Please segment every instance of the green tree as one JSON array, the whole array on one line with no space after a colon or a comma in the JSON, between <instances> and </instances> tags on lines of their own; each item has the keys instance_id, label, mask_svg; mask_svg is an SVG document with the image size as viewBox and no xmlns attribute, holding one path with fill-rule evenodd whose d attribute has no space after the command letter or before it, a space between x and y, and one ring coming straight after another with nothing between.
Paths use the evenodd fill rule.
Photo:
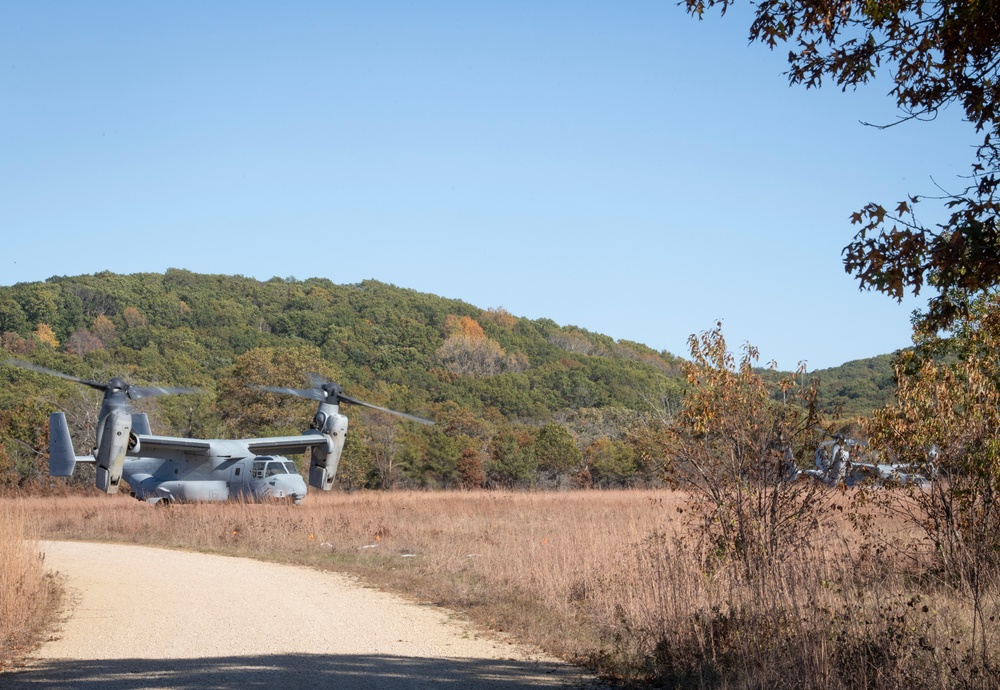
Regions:
<instances>
[{"instance_id":1,"label":"green tree","mask_svg":"<svg viewBox=\"0 0 1000 690\"><path fill-rule=\"evenodd\" d=\"M0 468L4 473L0 478L0 484L14 484L22 486L27 483L40 481L47 473L46 455L47 439L47 421L51 408L33 399L27 399L8 409L0 410L0 427L5 431L0 437Z\"/></svg>"},{"instance_id":2,"label":"green tree","mask_svg":"<svg viewBox=\"0 0 1000 690\"><path fill-rule=\"evenodd\" d=\"M637 473L636 453L629 445L604 437L596 440L585 449L583 454L586 462L591 483L603 488L627 486Z\"/></svg>"},{"instance_id":3,"label":"green tree","mask_svg":"<svg viewBox=\"0 0 1000 690\"><path fill-rule=\"evenodd\" d=\"M349 491L364 488L371 488L377 485L377 471L371 449L364 441L365 429L363 424L352 424L347 436L336 475L337 485Z\"/></svg>"},{"instance_id":4,"label":"green tree","mask_svg":"<svg viewBox=\"0 0 1000 690\"><path fill-rule=\"evenodd\" d=\"M488 484L506 488L522 488L532 485L536 479L537 464L532 450L530 437L520 434L510 427L502 427L491 441L489 447L489 462L486 469Z\"/></svg>"},{"instance_id":5,"label":"green tree","mask_svg":"<svg viewBox=\"0 0 1000 690\"><path fill-rule=\"evenodd\" d=\"M6 296L0 299L0 333L9 332L26 335L28 331L28 321L24 312L18 303L12 297Z\"/></svg>"},{"instance_id":6,"label":"green tree","mask_svg":"<svg viewBox=\"0 0 1000 690\"><path fill-rule=\"evenodd\" d=\"M421 430L428 438L421 474L421 480L425 483L431 483L442 488L453 486L459 478L458 463L461 456L462 444L458 438L449 435L441 429L434 427L427 427Z\"/></svg>"},{"instance_id":7,"label":"green tree","mask_svg":"<svg viewBox=\"0 0 1000 690\"><path fill-rule=\"evenodd\" d=\"M555 476L567 473L577 469L582 459L582 454L569 431L565 426L552 422L548 422L537 433L534 443L534 453L539 471Z\"/></svg>"},{"instance_id":8,"label":"green tree","mask_svg":"<svg viewBox=\"0 0 1000 690\"><path fill-rule=\"evenodd\" d=\"M850 217L859 230L844 252L845 269L859 279L862 289L874 289L899 300L910 290L917 294L926 285L936 290L924 318L942 329L966 313L976 294L1000 283L1000 230L997 223L1000 201L996 197L1000 168L1000 34L997 30L997 8L993 2L901 0L890 2L850 2L843 0L771 0L755 3L755 16L750 28L750 39L774 48L781 44L792 44L788 55L790 83L813 89L828 80L844 90L872 81L880 70L889 73L892 85L890 92L901 114L900 120L882 126L894 126L910 120L931 120L952 103L962 108L967 121L984 137L961 189L924 196L917 194L894 204L870 203ZM949 217L939 226L928 226L919 220L916 208L925 201L942 202ZM688 12L699 17L710 7L719 7L724 14L737 0L684 0Z\"/></svg>"}]
</instances>

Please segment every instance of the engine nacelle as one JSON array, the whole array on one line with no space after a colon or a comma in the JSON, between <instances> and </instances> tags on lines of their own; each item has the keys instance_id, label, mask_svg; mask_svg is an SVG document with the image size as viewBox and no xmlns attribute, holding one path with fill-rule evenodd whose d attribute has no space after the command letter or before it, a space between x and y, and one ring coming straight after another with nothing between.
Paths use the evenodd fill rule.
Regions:
<instances>
[{"instance_id":1,"label":"engine nacelle","mask_svg":"<svg viewBox=\"0 0 1000 690\"><path fill-rule=\"evenodd\" d=\"M321 419L319 412L314 422L314 428L319 428L329 441L325 447L320 446L312 447L309 476L309 485L327 492L332 489L340 458L346 438L348 423L347 418L337 413L326 415Z\"/></svg>"},{"instance_id":2,"label":"engine nacelle","mask_svg":"<svg viewBox=\"0 0 1000 690\"><path fill-rule=\"evenodd\" d=\"M128 449L131 427L131 415L122 413L111 413L105 419L100 445L95 454L96 462L96 487L108 494L117 493L122 475L124 460Z\"/></svg>"}]
</instances>

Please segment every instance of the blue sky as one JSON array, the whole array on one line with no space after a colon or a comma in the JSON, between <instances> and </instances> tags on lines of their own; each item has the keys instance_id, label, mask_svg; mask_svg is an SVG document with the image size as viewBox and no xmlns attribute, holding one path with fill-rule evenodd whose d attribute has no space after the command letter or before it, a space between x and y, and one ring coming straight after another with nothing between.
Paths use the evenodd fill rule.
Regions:
<instances>
[{"instance_id":1,"label":"blue sky","mask_svg":"<svg viewBox=\"0 0 1000 690\"><path fill-rule=\"evenodd\" d=\"M955 107L933 122L877 131L858 121L892 122L887 81L851 92L790 88L784 75L786 50L747 44L747 11L696 21L670 2L108 2L40 2L0 4L0 285L102 271L159 273L170 267L257 277L324 277L341 284L375 279L533 318L543 317L685 355L687 337L722 320L729 344L752 343L786 370L804 359L812 370L891 351L909 343L909 313L922 302L860 292L841 264L841 250L853 237L848 215L872 199L893 205L908 194L958 188L976 138Z\"/></svg>"}]
</instances>

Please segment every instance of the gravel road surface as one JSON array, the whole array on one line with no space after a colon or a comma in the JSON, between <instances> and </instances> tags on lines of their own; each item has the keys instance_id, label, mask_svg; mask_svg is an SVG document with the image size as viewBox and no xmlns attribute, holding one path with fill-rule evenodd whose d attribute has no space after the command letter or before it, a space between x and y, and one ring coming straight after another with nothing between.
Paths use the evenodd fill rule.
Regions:
<instances>
[{"instance_id":1,"label":"gravel road surface","mask_svg":"<svg viewBox=\"0 0 1000 690\"><path fill-rule=\"evenodd\" d=\"M0 675L0 686L8 690L27 688L244 688L335 688L395 690L438 687L502 690L530 687L563 688L591 687L591 681L577 668L511 644L477 636L472 627L456 620L440 607L418 604L360 585L344 575L245 559L127 545L65 542L43 543L47 566L65 575L71 605L61 630L38 650L24 671Z\"/></svg>"}]
</instances>

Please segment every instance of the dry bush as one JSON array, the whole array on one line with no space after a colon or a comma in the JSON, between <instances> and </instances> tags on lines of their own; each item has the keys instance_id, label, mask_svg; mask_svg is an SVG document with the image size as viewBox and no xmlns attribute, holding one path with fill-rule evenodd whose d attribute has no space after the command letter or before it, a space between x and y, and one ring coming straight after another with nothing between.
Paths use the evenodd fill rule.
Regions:
<instances>
[{"instance_id":1,"label":"dry bush","mask_svg":"<svg viewBox=\"0 0 1000 690\"><path fill-rule=\"evenodd\" d=\"M45 574L42 557L34 542L29 520L16 503L0 501L0 668L12 664L30 650L42 632L52 621L60 599L60 590L53 576Z\"/></svg>"},{"instance_id":2,"label":"dry bush","mask_svg":"<svg viewBox=\"0 0 1000 690\"><path fill-rule=\"evenodd\" d=\"M722 565L739 564L745 577L766 590L777 573L775 569L809 543L818 530L828 507L828 492L822 491L817 483L787 481L794 470L794 443L814 426L815 388L804 388L787 376L774 385L767 383L757 369L757 350L748 345L739 360L729 351L719 324L711 331L690 338L691 361L685 365L689 388L681 409L670 425L671 476L681 487L691 491L692 533L702 539L712 558Z\"/></svg>"},{"instance_id":3,"label":"dry bush","mask_svg":"<svg viewBox=\"0 0 1000 690\"><path fill-rule=\"evenodd\" d=\"M930 586L898 571L889 552L858 549L848 524L838 521L837 532L830 532L812 548L800 551L780 566L781 577L772 579L766 588L750 586L738 567L706 573L703 568L704 556L688 541L656 535L623 560L612 588L616 608L610 652L619 656L605 661L611 668L628 669L647 682L681 688L815 688L822 689L879 688L907 690L965 687L997 688L997 675L975 663L976 647L969 627L969 604L947 587Z\"/></svg>"},{"instance_id":4,"label":"dry bush","mask_svg":"<svg viewBox=\"0 0 1000 690\"><path fill-rule=\"evenodd\" d=\"M1000 666L995 648L1000 632L1000 440L1000 295L990 293L973 302L947 341L940 340L936 333L915 331L915 351L901 354L896 366L898 383L895 400L872 416L864 425L874 445L913 470L933 479L928 487L878 493L863 498L919 528L924 537L911 551L923 561L922 574L937 578L971 606L970 624L977 653L968 659L966 665L987 674Z\"/></svg>"}]
</instances>

